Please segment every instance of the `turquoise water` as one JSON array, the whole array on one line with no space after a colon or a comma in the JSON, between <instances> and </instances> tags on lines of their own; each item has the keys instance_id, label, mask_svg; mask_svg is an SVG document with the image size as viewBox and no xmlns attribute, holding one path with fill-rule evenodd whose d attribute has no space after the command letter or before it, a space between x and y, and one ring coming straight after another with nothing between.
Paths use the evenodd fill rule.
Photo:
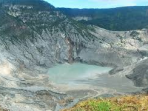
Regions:
<instances>
[{"instance_id":1,"label":"turquoise water","mask_svg":"<svg viewBox=\"0 0 148 111\"><path fill-rule=\"evenodd\" d=\"M123 75L121 74L110 75L106 72L108 72L113 68L108 67L104 67L93 65L84 64L80 63L76 63L70 64L67 63L63 64L58 64L52 68L50 68L48 72L50 81L51 81L59 86L64 85L64 88L77 89L77 87L80 87L81 89L85 88L86 85L89 89L95 87L99 88L99 91L101 88L105 88L105 90L103 89L102 91L106 91L110 92L110 90L111 90L123 93L140 91L142 89L140 88L135 87L132 81L126 78L124 74Z\"/></svg>"},{"instance_id":2,"label":"turquoise water","mask_svg":"<svg viewBox=\"0 0 148 111\"><path fill-rule=\"evenodd\" d=\"M80 63L76 63L70 64L67 63L63 64L59 64L55 66L54 67L49 69L48 73L50 77L50 80L53 82L63 84L72 84L74 81L79 80L90 78L95 76L96 75L105 73L110 71L113 68L108 67L104 67L93 65L84 64Z\"/></svg>"}]
</instances>

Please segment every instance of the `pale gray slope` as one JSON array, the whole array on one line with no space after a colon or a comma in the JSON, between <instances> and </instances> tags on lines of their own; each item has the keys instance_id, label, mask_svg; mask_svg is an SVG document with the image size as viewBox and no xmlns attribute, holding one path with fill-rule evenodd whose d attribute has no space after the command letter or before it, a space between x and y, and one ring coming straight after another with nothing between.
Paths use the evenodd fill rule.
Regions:
<instances>
[{"instance_id":1,"label":"pale gray slope","mask_svg":"<svg viewBox=\"0 0 148 111\"><path fill-rule=\"evenodd\" d=\"M7 2L0 5L0 70L1 68L0 81L1 79L0 85L2 86L0 95L3 99L2 98L2 102L6 96L4 103L8 109L13 107L11 103L15 101L15 99L21 98L21 100L26 101L25 97L26 92L31 95L30 100L34 102L34 106L40 110L50 109L55 109L56 104L59 100L63 99L63 94L58 94L59 96L56 95L56 91L51 94L50 90L54 88L48 79L47 75L38 75L42 73L46 73L47 69L53 66L57 63L62 63L67 62L71 63L76 61L83 62L90 64L105 65L114 67L118 67L111 72L114 74L121 70L124 72L125 68L124 67L129 65L129 68L135 64L140 60L148 56L148 49L146 48L148 43L148 30L144 29L145 30L119 32L115 31L110 31L94 26L86 26L82 24L77 23L76 21L72 20L61 13L55 10L53 6L49 5L50 8L44 8L44 6L40 9L35 5L31 3L23 4ZM34 98L38 92L29 92L35 87L45 93L40 95L45 95L40 97L39 101L45 104L39 105L35 105L39 103L37 99L36 103ZM29 108L32 107L32 103L25 103ZM53 106L49 108L47 104L53 102ZM14 106L17 106L22 109L19 103L15 103ZM46 97L52 98L51 101L46 101ZM143 79L146 81L143 85L147 85L147 79ZM28 87L27 91L22 88ZM44 90L48 87L48 91ZM68 97L66 94L64 97ZM142 78L146 76L142 76Z\"/></svg>"}]
</instances>

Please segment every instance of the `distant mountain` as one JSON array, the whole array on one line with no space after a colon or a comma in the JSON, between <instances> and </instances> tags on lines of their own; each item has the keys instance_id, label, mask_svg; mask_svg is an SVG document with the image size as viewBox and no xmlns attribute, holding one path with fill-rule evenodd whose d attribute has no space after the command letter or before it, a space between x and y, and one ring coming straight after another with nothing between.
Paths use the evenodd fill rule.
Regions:
<instances>
[{"instance_id":1,"label":"distant mountain","mask_svg":"<svg viewBox=\"0 0 148 111\"><path fill-rule=\"evenodd\" d=\"M126 8L132 12L123 11L125 16L118 10L124 9L124 8L103 10L90 9L84 10L85 13L81 14L83 10L73 9L58 9L43 0L0 0L0 97L1 95L0 105L14 111L43 111L48 110L57 111L61 108L69 104L69 100L66 100L67 95L62 93L58 93L57 89L52 86L51 82L46 74L49 68L54 66L57 64L78 62L105 66L109 66L115 68L109 73L114 74L121 74L126 75L130 74L133 70L135 73L127 77L133 80L137 86L148 86L147 69L147 65L142 70L142 77L140 73L133 68L142 68L137 66L140 61L144 61L148 56L148 29L127 31L112 31L101 28L104 23L106 27L113 26L117 26L115 30L123 30L126 25L127 30L132 29L130 26L134 27L134 29L139 29L134 25L132 24L139 23L142 28L146 27L147 22L145 7L138 9L133 7L133 9ZM93 25L86 25L96 20ZM144 21L144 23L140 24L140 21ZM102 23L102 25L98 25L97 23ZM147 64L147 61L141 64ZM138 20L136 12L139 16ZM80 22L76 20L84 20ZM119 19L120 24L116 19ZM137 20L135 23L133 19ZM138 81L140 76L140 82ZM140 15L144 15L144 17Z\"/></svg>"},{"instance_id":2,"label":"distant mountain","mask_svg":"<svg viewBox=\"0 0 148 111\"><path fill-rule=\"evenodd\" d=\"M48 9L53 8L55 7L43 0L0 0L0 4L2 5L6 4L4 5L30 5L28 6L32 5L32 6L40 8L42 10L46 8Z\"/></svg>"},{"instance_id":3,"label":"distant mountain","mask_svg":"<svg viewBox=\"0 0 148 111\"><path fill-rule=\"evenodd\" d=\"M136 30L139 29L148 28L148 6L136 6L134 7L124 7L120 8L102 9L78 9L62 8L58 8L58 10L59 10L68 16L71 17L76 20L82 23L90 25L90 24L98 26L109 30L120 31Z\"/></svg>"}]
</instances>

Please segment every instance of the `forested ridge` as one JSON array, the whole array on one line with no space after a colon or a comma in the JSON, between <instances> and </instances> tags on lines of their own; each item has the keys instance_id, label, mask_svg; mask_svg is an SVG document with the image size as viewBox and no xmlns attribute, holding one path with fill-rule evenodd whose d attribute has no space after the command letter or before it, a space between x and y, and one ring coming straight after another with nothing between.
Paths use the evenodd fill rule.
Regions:
<instances>
[{"instance_id":1,"label":"forested ridge","mask_svg":"<svg viewBox=\"0 0 148 111\"><path fill-rule=\"evenodd\" d=\"M123 7L119 8L103 9L77 9L63 8L59 8L57 9L61 11L65 14L70 17L74 17L72 18L79 17L87 17L92 19L86 20L80 20L81 23L92 25L96 25L103 28L110 30L123 31L134 30L146 28L148 27L148 6L136 6L134 7Z\"/></svg>"}]
</instances>

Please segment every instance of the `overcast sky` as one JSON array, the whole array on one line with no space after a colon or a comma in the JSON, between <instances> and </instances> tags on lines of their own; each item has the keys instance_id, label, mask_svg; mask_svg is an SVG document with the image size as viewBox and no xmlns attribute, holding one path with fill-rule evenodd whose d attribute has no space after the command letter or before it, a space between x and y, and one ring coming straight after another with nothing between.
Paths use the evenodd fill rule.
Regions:
<instances>
[{"instance_id":1,"label":"overcast sky","mask_svg":"<svg viewBox=\"0 0 148 111\"><path fill-rule=\"evenodd\" d=\"M77 8L111 8L125 6L148 6L148 0L44 0L47 1L56 7L62 7Z\"/></svg>"}]
</instances>

